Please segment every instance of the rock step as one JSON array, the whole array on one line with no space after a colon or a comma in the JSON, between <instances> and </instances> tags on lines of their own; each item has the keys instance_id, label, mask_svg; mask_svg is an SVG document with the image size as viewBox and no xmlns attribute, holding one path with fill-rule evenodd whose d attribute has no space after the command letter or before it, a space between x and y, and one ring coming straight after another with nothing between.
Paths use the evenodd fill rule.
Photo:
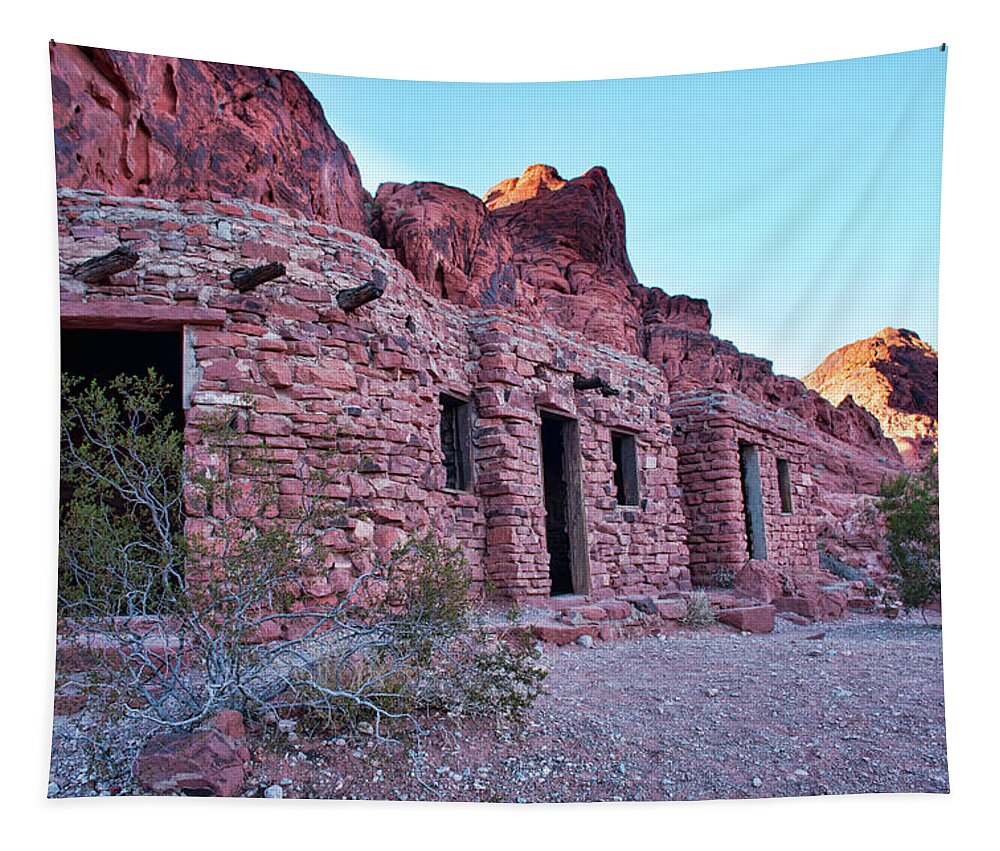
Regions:
<instances>
[{"instance_id":1,"label":"rock step","mask_svg":"<svg viewBox=\"0 0 1000 851\"><path fill-rule=\"evenodd\" d=\"M787 612L794 613L802 617L814 620L817 615L816 606L812 600L802 597L779 597L772 600L772 604L779 613Z\"/></svg>"},{"instance_id":2,"label":"rock step","mask_svg":"<svg viewBox=\"0 0 1000 851\"><path fill-rule=\"evenodd\" d=\"M575 625L562 623L537 623L532 625L533 634L538 640L555 644L561 646L575 642L581 635L588 635L592 638L599 638L600 628L595 624L579 624Z\"/></svg>"},{"instance_id":3,"label":"rock step","mask_svg":"<svg viewBox=\"0 0 1000 851\"><path fill-rule=\"evenodd\" d=\"M773 631L776 608L770 605L722 609L717 616L719 622L736 628L742 631L756 633L769 633Z\"/></svg>"}]
</instances>

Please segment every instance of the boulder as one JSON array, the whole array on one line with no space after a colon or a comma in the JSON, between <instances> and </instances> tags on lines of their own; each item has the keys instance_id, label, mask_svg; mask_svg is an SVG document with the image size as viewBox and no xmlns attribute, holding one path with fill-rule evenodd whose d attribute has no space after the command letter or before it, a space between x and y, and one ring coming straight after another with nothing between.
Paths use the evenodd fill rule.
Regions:
<instances>
[{"instance_id":1,"label":"boulder","mask_svg":"<svg viewBox=\"0 0 1000 851\"><path fill-rule=\"evenodd\" d=\"M541 641L555 644L561 646L575 642L581 635L588 635L594 638L600 634L600 627L595 624L586 624L574 625L555 623L546 623L544 624L533 624L532 628L535 638Z\"/></svg>"},{"instance_id":2,"label":"boulder","mask_svg":"<svg viewBox=\"0 0 1000 851\"><path fill-rule=\"evenodd\" d=\"M229 797L237 795L245 779L244 763L249 760L249 752L242 740L244 730L241 715L226 711L207 725L192 732L173 732L153 737L140 751L133 765L133 775L143 787L157 794L176 794Z\"/></svg>"},{"instance_id":3,"label":"boulder","mask_svg":"<svg viewBox=\"0 0 1000 851\"><path fill-rule=\"evenodd\" d=\"M629 618L631 613L631 608L629 604L623 601L617 600L608 600L599 602L600 607L606 612L608 620L625 620Z\"/></svg>"},{"instance_id":4,"label":"boulder","mask_svg":"<svg viewBox=\"0 0 1000 851\"><path fill-rule=\"evenodd\" d=\"M774 566L767 561L756 559L750 559L736 572L733 583L734 590L739 593L768 603L783 594L784 584L782 577Z\"/></svg>"},{"instance_id":5,"label":"boulder","mask_svg":"<svg viewBox=\"0 0 1000 851\"><path fill-rule=\"evenodd\" d=\"M793 613L801 617L811 620L816 618L817 614L817 608L814 601L805 597L777 597L771 601L778 613Z\"/></svg>"},{"instance_id":6,"label":"boulder","mask_svg":"<svg viewBox=\"0 0 1000 851\"><path fill-rule=\"evenodd\" d=\"M684 617L687 609L686 603L681 600L656 600L656 606L659 616L666 620L678 620Z\"/></svg>"},{"instance_id":7,"label":"boulder","mask_svg":"<svg viewBox=\"0 0 1000 851\"><path fill-rule=\"evenodd\" d=\"M651 597L644 595L631 595L624 598L625 601L635 607L638 612L649 615L658 615L659 611L656 602Z\"/></svg>"}]
</instances>

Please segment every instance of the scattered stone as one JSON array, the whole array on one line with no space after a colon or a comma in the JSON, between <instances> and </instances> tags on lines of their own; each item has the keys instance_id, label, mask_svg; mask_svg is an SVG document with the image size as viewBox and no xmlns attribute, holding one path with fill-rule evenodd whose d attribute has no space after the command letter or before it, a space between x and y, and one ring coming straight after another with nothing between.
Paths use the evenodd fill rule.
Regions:
<instances>
[{"instance_id":1,"label":"scattered stone","mask_svg":"<svg viewBox=\"0 0 1000 851\"><path fill-rule=\"evenodd\" d=\"M585 634L580 636L576 639L576 643L581 647L589 649L594 647L594 639L591 635Z\"/></svg>"},{"instance_id":2,"label":"scattered stone","mask_svg":"<svg viewBox=\"0 0 1000 851\"><path fill-rule=\"evenodd\" d=\"M274 784L269 786L264 790L263 797L271 799L280 799L284 798L284 790L281 784Z\"/></svg>"},{"instance_id":3,"label":"scattered stone","mask_svg":"<svg viewBox=\"0 0 1000 851\"><path fill-rule=\"evenodd\" d=\"M213 728L205 728L188 733L175 732L153 737L140 751L133 766L133 776L143 787L158 794L183 794L199 796L236 796L244 780L244 763L249 757L245 745L241 747L230 737Z\"/></svg>"}]
</instances>

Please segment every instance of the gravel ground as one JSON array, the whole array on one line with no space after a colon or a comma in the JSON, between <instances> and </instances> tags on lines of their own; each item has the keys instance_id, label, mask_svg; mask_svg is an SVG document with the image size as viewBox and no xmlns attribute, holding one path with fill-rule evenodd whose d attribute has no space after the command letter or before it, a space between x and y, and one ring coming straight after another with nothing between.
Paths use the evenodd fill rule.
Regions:
<instances>
[{"instance_id":1,"label":"gravel ground","mask_svg":"<svg viewBox=\"0 0 1000 851\"><path fill-rule=\"evenodd\" d=\"M518 734L480 721L465 721L425 736L417 749L359 739L257 741L244 795L261 796L268 787L281 786L283 797L530 802L739 798L883 792L948 792L940 625L916 617L897 620L856 616L833 624L796 626L780 619L772 635L743 635L718 629L598 644L594 648L546 646L543 661L550 670L545 691ZM121 724L110 734L83 736L93 722L86 712L55 722L50 795L140 794L126 771L141 738L141 731Z\"/></svg>"}]
</instances>

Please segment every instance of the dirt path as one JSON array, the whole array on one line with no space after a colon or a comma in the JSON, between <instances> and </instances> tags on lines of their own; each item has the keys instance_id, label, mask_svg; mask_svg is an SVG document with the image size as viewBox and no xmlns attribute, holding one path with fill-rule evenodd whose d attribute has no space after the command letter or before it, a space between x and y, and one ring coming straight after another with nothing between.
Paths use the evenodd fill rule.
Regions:
<instances>
[{"instance_id":1,"label":"dirt path","mask_svg":"<svg viewBox=\"0 0 1000 851\"><path fill-rule=\"evenodd\" d=\"M695 632L578 647L546 648L544 661L550 669L545 696L535 705L519 738L473 722L428 737L416 762L401 749L371 748L371 741L299 741L258 747L244 793L255 797L274 784L282 785L286 797L516 801L672 800L881 792L948 791L941 663L941 631L917 618L895 621L857 616L839 623L799 627L780 620L773 635ZM126 777L80 787L77 794L138 793ZM75 784L61 777L58 757L52 775L64 781L59 793L72 795Z\"/></svg>"}]
</instances>

